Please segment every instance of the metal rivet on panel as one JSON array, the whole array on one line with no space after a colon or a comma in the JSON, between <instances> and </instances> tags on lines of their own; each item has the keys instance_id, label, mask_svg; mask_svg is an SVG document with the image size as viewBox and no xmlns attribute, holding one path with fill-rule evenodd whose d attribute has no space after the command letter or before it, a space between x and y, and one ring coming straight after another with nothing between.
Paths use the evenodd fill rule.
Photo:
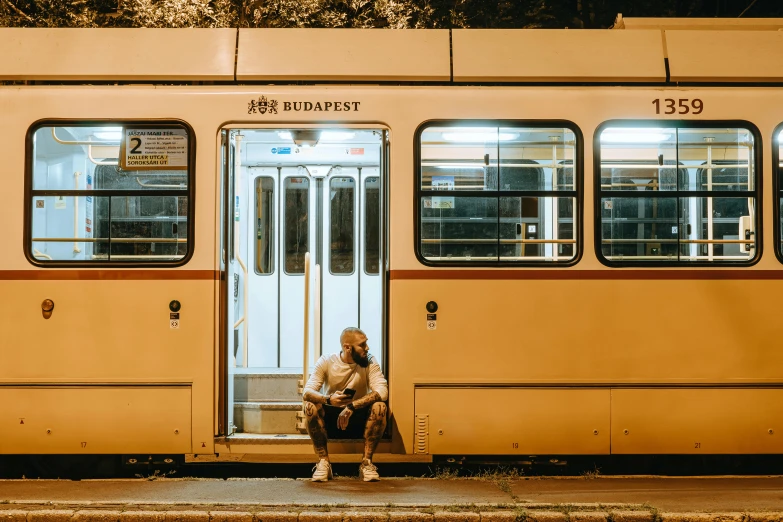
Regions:
<instances>
[{"instance_id":1,"label":"metal rivet on panel","mask_svg":"<svg viewBox=\"0 0 783 522\"><path fill-rule=\"evenodd\" d=\"M593 432L594 435L598 435L599 431L596 429L594 429Z\"/></svg>"},{"instance_id":2,"label":"metal rivet on panel","mask_svg":"<svg viewBox=\"0 0 783 522\"><path fill-rule=\"evenodd\" d=\"M47 429L46 432L47 434L51 434L51 430L49 429Z\"/></svg>"},{"instance_id":3,"label":"metal rivet on panel","mask_svg":"<svg viewBox=\"0 0 783 522\"><path fill-rule=\"evenodd\" d=\"M173 459L169 458L165 458L163 463L170 464L174 462Z\"/></svg>"},{"instance_id":4,"label":"metal rivet on panel","mask_svg":"<svg viewBox=\"0 0 783 522\"><path fill-rule=\"evenodd\" d=\"M136 458L130 458L129 460L128 458L128 463L131 464L136 464L138 462Z\"/></svg>"},{"instance_id":5,"label":"metal rivet on panel","mask_svg":"<svg viewBox=\"0 0 783 522\"><path fill-rule=\"evenodd\" d=\"M629 430L628 429L624 429L623 432L626 436L627 435L629 434Z\"/></svg>"},{"instance_id":6,"label":"metal rivet on panel","mask_svg":"<svg viewBox=\"0 0 783 522\"><path fill-rule=\"evenodd\" d=\"M773 429L769 429L768 432L770 435L774 434L774 430Z\"/></svg>"},{"instance_id":7,"label":"metal rivet on panel","mask_svg":"<svg viewBox=\"0 0 783 522\"><path fill-rule=\"evenodd\" d=\"M439 429L438 432L439 435L443 435L443 430L441 429Z\"/></svg>"},{"instance_id":8,"label":"metal rivet on panel","mask_svg":"<svg viewBox=\"0 0 783 522\"><path fill-rule=\"evenodd\" d=\"M179 430L177 429L175 429L174 432L175 435L178 435L179 434Z\"/></svg>"}]
</instances>

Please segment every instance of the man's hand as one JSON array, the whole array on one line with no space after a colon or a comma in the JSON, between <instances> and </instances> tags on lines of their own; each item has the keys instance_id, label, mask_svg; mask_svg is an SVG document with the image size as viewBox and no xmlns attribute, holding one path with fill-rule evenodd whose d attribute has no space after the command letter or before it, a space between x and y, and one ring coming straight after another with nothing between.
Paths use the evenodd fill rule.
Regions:
<instances>
[{"instance_id":1,"label":"man's hand","mask_svg":"<svg viewBox=\"0 0 783 522\"><path fill-rule=\"evenodd\" d=\"M334 392L330 397L330 401L332 406L339 407L343 407L348 405L352 401L352 397L341 392Z\"/></svg>"},{"instance_id":2,"label":"man's hand","mask_svg":"<svg viewBox=\"0 0 783 522\"><path fill-rule=\"evenodd\" d=\"M344 430L347 428L349 421L353 413L353 411L346 407L343 410L338 417L337 423L339 430Z\"/></svg>"}]
</instances>

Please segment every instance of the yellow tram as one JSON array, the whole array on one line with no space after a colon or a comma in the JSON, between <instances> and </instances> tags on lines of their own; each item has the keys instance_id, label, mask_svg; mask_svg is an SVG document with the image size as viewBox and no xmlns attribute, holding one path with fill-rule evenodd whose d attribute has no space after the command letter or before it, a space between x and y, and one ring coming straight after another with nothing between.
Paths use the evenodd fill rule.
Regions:
<instances>
[{"instance_id":1,"label":"yellow tram","mask_svg":"<svg viewBox=\"0 0 783 522\"><path fill-rule=\"evenodd\" d=\"M783 452L783 332L775 303L783 291L780 136L783 128L783 20L626 20L624 30L580 30L100 29L0 29L0 155L3 159L0 259L0 454L184 455L187 461L302 462L316 458L301 425L301 381L319 355L338 351L338 334L346 325L362 327L390 382L391 423L376 461L429 461L440 455L769 454ZM334 460L358 460L363 441L337 439L330 447Z\"/></svg>"}]
</instances>

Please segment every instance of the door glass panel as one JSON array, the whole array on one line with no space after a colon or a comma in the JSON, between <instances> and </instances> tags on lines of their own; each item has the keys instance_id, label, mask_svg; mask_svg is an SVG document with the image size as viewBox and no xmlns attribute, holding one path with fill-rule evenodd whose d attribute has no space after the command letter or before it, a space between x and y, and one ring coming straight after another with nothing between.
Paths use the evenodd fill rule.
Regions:
<instances>
[{"instance_id":1,"label":"door glass panel","mask_svg":"<svg viewBox=\"0 0 783 522\"><path fill-rule=\"evenodd\" d=\"M255 252L256 258L256 273L262 275L268 275L274 272L274 189L274 179L267 177L257 177L255 183L255 193L256 203L255 208L256 230L255 238L256 246Z\"/></svg>"},{"instance_id":2,"label":"door glass panel","mask_svg":"<svg viewBox=\"0 0 783 522\"><path fill-rule=\"evenodd\" d=\"M379 222L380 216L380 185L378 177L370 177L365 180L365 272L370 275L379 274L380 258Z\"/></svg>"},{"instance_id":3,"label":"door glass panel","mask_svg":"<svg viewBox=\"0 0 783 522\"><path fill-rule=\"evenodd\" d=\"M335 177L330 180L330 270L331 274L352 274L354 270L354 241L355 235L354 230L355 182L354 178Z\"/></svg>"},{"instance_id":4,"label":"door glass panel","mask_svg":"<svg viewBox=\"0 0 783 522\"><path fill-rule=\"evenodd\" d=\"M305 177L289 177L284 180L284 217L285 221L284 240L285 272L289 274L304 274L305 255L308 251L309 239L309 179Z\"/></svg>"}]
</instances>

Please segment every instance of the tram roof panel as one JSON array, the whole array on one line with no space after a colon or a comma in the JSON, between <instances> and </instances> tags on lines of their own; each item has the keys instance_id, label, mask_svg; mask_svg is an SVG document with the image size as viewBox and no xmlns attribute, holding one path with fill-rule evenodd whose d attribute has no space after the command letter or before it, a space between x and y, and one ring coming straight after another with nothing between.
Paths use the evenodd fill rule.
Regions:
<instances>
[{"instance_id":1,"label":"tram roof panel","mask_svg":"<svg viewBox=\"0 0 783 522\"><path fill-rule=\"evenodd\" d=\"M664 82L666 75L661 31L651 30L622 31L558 30L504 30L461 29L453 31L453 57L454 81L533 82Z\"/></svg>"},{"instance_id":2,"label":"tram roof panel","mask_svg":"<svg viewBox=\"0 0 783 522\"><path fill-rule=\"evenodd\" d=\"M729 82L733 81L752 82L783 82L783 31L752 31L666 30L665 34L669 63L671 80L685 82Z\"/></svg>"},{"instance_id":3,"label":"tram roof panel","mask_svg":"<svg viewBox=\"0 0 783 522\"><path fill-rule=\"evenodd\" d=\"M70 81L100 80L105 81L198 81L233 80L236 29L160 29L138 28L85 29L77 28L3 28L0 40L0 79L11 80Z\"/></svg>"},{"instance_id":4,"label":"tram roof panel","mask_svg":"<svg viewBox=\"0 0 783 522\"><path fill-rule=\"evenodd\" d=\"M450 47L448 30L334 29L239 29L236 80L301 81L448 81L450 77Z\"/></svg>"},{"instance_id":5,"label":"tram roof panel","mask_svg":"<svg viewBox=\"0 0 783 522\"><path fill-rule=\"evenodd\" d=\"M756 31L763 30L775 31L783 28L783 18L662 18L632 17L623 19L623 29L688 30L752 30Z\"/></svg>"}]
</instances>

